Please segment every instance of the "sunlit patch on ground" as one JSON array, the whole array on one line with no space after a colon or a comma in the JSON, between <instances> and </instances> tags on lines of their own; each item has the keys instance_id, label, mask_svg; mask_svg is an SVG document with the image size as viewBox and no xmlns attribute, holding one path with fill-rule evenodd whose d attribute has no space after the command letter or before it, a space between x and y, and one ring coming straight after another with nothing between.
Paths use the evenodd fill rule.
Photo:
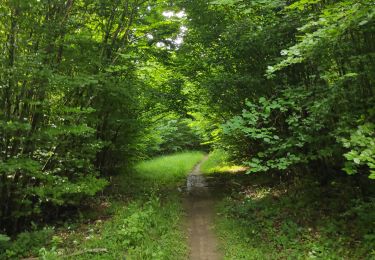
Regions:
<instances>
[{"instance_id":1,"label":"sunlit patch on ground","mask_svg":"<svg viewBox=\"0 0 375 260\"><path fill-rule=\"evenodd\" d=\"M249 168L244 166L237 165L234 165L230 166L225 166L212 168L212 172L219 173L229 173L233 174L242 173L246 172Z\"/></svg>"},{"instance_id":2,"label":"sunlit patch on ground","mask_svg":"<svg viewBox=\"0 0 375 260\"><path fill-rule=\"evenodd\" d=\"M216 150L211 153L210 154L209 158L202 166L202 172L206 174L224 173L235 174L241 173L245 173L249 168L241 165L230 162L229 157L229 155L223 150Z\"/></svg>"}]
</instances>

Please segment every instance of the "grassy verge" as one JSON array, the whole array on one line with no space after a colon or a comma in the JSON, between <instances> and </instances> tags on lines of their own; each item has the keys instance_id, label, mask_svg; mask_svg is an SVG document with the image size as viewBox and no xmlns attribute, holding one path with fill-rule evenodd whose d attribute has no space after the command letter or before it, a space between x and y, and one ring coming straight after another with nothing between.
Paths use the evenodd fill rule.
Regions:
<instances>
[{"instance_id":1,"label":"grassy verge","mask_svg":"<svg viewBox=\"0 0 375 260\"><path fill-rule=\"evenodd\" d=\"M216 225L226 259L375 259L375 198L362 199L356 193L347 183L338 181L323 187L313 180L305 180L296 184L275 183L266 176L249 176L247 183L241 190L235 192L222 201L218 207L218 214Z\"/></svg>"},{"instance_id":2,"label":"grassy verge","mask_svg":"<svg viewBox=\"0 0 375 260\"><path fill-rule=\"evenodd\" d=\"M311 177L295 178L284 182L266 174L255 174L247 175L240 171L232 170L240 167L230 163L227 155L224 151L215 150L202 167L203 173L215 176L215 180L221 180L220 192L225 187L226 197L217 204L216 230L221 242L221 246L226 259L358 259L375 259L375 194L365 196L361 194L351 178L347 176L342 176L329 183L322 185Z\"/></svg>"},{"instance_id":3,"label":"grassy verge","mask_svg":"<svg viewBox=\"0 0 375 260\"><path fill-rule=\"evenodd\" d=\"M152 194L158 194L158 196L167 199L170 195L177 191L177 187L185 185L186 177L187 175L199 161L203 159L205 153L199 152L185 152L166 156L161 156L150 160L141 162L134 167L132 174L125 174L117 176L113 179L114 186L112 186L111 193L115 195L118 194L122 194L129 198L143 198L149 196Z\"/></svg>"},{"instance_id":4,"label":"grassy verge","mask_svg":"<svg viewBox=\"0 0 375 260\"><path fill-rule=\"evenodd\" d=\"M86 227L84 232L76 232L71 235L70 239L64 242L64 255L72 255L67 259L157 259L169 259L170 256L174 259L184 259L187 251L184 234L181 228L181 218L182 210L178 196L173 196L166 201L161 201L156 195L146 200L134 200L128 203L118 201L112 206L113 214L109 220L103 221L98 221ZM99 251L103 251L92 253L89 251ZM75 255L78 251L79 255Z\"/></svg>"},{"instance_id":5,"label":"grassy verge","mask_svg":"<svg viewBox=\"0 0 375 260\"><path fill-rule=\"evenodd\" d=\"M43 231L27 232L14 241L0 241L0 259L19 259L23 257L40 255L40 259L152 259L186 259L187 255L186 236L181 224L182 210L180 195L177 188L184 181L187 174L203 157L203 153L197 152L187 152L169 156L164 156L137 164L133 171L125 173L114 178L111 189L107 195L98 198L91 202L90 210L83 210L80 219L75 219L70 223L65 223L63 228L47 229Z\"/></svg>"},{"instance_id":6,"label":"grassy verge","mask_svg":"<svg viewBox=\"0 0 375 260\"><path fill-rule=\"evenodd\" d=\"M138 164L135 168L137 173L137 177L146 181L151 181L159 187L174 186L182 181L184 182L187 174L191 171L194 165L200 161L203 157L203 153L199 152L186 152L168 156L162 156L149 161L145 161Z\"/></svg>"},{"instance_id":7,"label":"grassy verge","mask_svg":"<svg viewBox=\"0 0 375 260\"><path fill-rule=\"evenodd\" d=\"M214 151L210 153L208 160L205 161L201 167L202 172L209 175L213 174L228 173L237 173L246 171L246 168L242 166L231 163L229 159L229 155L223 150L214 150Z\"/></svg>"}]
</instances>

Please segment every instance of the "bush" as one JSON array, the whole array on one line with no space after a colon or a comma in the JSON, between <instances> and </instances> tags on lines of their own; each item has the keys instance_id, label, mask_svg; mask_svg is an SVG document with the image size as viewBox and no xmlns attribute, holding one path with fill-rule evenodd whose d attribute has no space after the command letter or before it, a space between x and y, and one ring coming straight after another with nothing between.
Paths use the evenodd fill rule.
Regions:
<instances>
[{"instance_id":1,"label":"bush","mask_svg":"<svg viewBox=\"0 0 375 260\"><path fill-rule=\"evenodd\" d=\"M54 232L53 229L46 228L38 231L23 232L17 235L16 239L12 241L6 241L6 243L2 243L0 239L0 258L5 259L17 259L21 257L26 257L32 255L38 255L40 249L51 244L52 238Z\"/></svg>"}]
</instances>

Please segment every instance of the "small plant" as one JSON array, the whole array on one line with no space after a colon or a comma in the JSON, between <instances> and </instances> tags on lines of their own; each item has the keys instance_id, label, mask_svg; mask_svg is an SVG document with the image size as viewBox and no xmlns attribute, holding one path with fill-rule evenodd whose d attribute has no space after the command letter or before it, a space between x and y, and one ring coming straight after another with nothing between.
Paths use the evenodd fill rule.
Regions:
<instances>
[{"instance_id":1,"label":"small plant","mask_svg":"<svg viewBox=\"0 0 375 260\"><path fill-rule=\"evenodd\" d=\"M9 248L10 245L9 240L10 242L10 237L6 236L8 235L0 234L0 256L2 255L2 251L3 252L8 248Z\"/></svg>"},{"instance_id":2,"label":"small plant","mask_svg":"<svg viewBox=\"0 0 375 260\"><path fill-rule=\"evenodd\" d=\"M3 247L4 254L0 252L0 257L8 258L21 257L26 257L32 255L37 255L41 247L49 245L53 233L53 229L46 228L44 229L35 231L25 232L19 234L14 241L9 241L9 238L3 235L0 238L3 242L2 243L0 239L0 248Z\"/></svg>"},{"instance_id":3,"label":"small plant","mask_svg":"<svg viewBox=\"0 0 375 260\"><path fill-rule=\"evenodd\" d=\"M347 174L354 174L358 172L358 168L362 166L367 166L370 172L369 179L375 179L375 124L371 123L366 123L368 124L361 125L354 131L351 133L350 138L346 139L340 139L344 147L351 150L344 154L347 161L345 165L344 170Z\"/></svg>"},{"instance_id":4,"label":"small plant","mask_svg":"<svg viewBox=\"0 0 375 260\"><path fill-rule=\"evenodd\" d=\"M55 246L54 246L49 250L45 248L44 247L39 250L39 255L42 260L57 260L58 258L58 253Z\"/></svg>"}]
</instances>

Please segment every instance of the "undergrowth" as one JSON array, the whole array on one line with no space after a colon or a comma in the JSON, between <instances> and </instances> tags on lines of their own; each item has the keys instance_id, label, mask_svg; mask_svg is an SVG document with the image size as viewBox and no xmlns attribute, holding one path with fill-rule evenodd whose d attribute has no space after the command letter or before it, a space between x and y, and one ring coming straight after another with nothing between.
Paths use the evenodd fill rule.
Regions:
<instances>
[{"instance_id":1,"label":"undergrowth","mask_svg":"<svg viewBox=\"0 0 375 260\"><path fill-rule=\"evenodd\" d=\"M249 176L250 185L241 192L236 192L231 196L222 201L218 207L217 230L221 239L226 259L375 259L375 198L362 199L357 196L346 183L334 182L324 187L312 180L301 182L293 185L280 183L276 185L264 185L266 176L261 178Z\"/></svg>"},{"instance_id":2,"label":"undergrowth","mask_svg":"<svg viewBox=\"0 0 375 260\"><path fill-rule=\"evenodd\" d=\"M216 182L221 181L220 191L227 193L226 197L219 202L217 207L216 230L221 242L221 246L225 259L325 259L375 259L375 195L373 191L374 185L368 180L366 193L361 190L356 180L349 176L338 175L329 182L324 184L312 176L307 175L290 177L282 176L277 177L265 174L233 174L224 170L230 163L228 154L220 150L212 152L202 168L205 173L215 177Z\"/></svg>"},{"instance_id":3,"label":"undergrowth","mask_svg":"<svg viewBox=\"0 0 375 260\"><path fill-rule=\"evenodd\" d=\"M166 201L161 201L157 196L153 196L145 200L136 200L126 204L117 201L112 207L115 212L110 220L104 221L98 221L86 228L85 232L73 233L68 241L65 242L64 247L69 249L64 251L64 255L73 255L67 259L158 259L185 259L187 251L184 234L181 229L181 219L182 209L178 197L173 195ZM90 254L90 249L95 251L99 249L105 251L100 253ZM74 255L74 253L79 251L86 252L79 255Z\"/></svg>"},{"instance_id":4,"label":"undergrowth","mask_svg":"<svg viewBox=\"0 0 375 260\"><path fill-rule=\"evenodd\" d=\"M186 259L187 255L186 236L181 225L182 209L178 188L191 170L203 157L203 153L197 152L186 152L173 155L160 157L139 163L132 171L127 171L112 179L112 184L107 193L93 200L89 209L82 209L79 217L58 228L50 228L21 233L18 237L10 241L8 237L0 236L0 259L19 259L23 257L38 256L42 259L135 259Z\"/></svg>"},{"instance_id":5,"label":"undergrowth","mask_svg":"<svg viewBox=\"0 0 375 260\"><path fill-rule=\"evenodd\" d=\"M246 168L240 165L238 165L230 161L228 153L226 151L219 149L217 149L210 153L209 158L203 163L201 167L201 171L205 174L210 175L220 173L237 173L246 171Z\"/></svg>"}]
</instances>

